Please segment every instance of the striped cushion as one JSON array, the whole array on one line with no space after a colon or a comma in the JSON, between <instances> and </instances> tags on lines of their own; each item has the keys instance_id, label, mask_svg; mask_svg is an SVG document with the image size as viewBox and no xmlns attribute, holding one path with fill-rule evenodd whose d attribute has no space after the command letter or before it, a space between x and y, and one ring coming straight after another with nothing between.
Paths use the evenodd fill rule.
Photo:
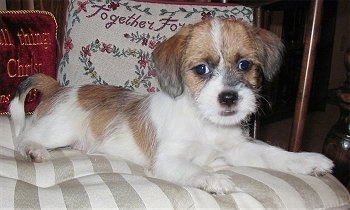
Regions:
<instances>
[{"instance_id":1,"label":"striped cushion","mask_svg":"<svg viewBox=\"0 0 350 210\"><path fill-rule=\"evenodd\" d=\"M263 169L244 167L231 167L220 169L219 173L227 174L234 180L237 186L237 190L229 195L212 195L204 191L194 188L181 186L147 176L142 167L123 160L105 156L83 154L79 151L64 149L55 150L50 153L52 160L39 164L26 161L14 150L11 127L7 117L0 117L0 208L127 208L166 208L170 209L177 208L227 208L238 209L242 208L249 209L265 208L278 209L290 208L299 209L350 209L350 196L346 189L331 175L316 177L285 173Z\"/></svg>"}]
</instances>

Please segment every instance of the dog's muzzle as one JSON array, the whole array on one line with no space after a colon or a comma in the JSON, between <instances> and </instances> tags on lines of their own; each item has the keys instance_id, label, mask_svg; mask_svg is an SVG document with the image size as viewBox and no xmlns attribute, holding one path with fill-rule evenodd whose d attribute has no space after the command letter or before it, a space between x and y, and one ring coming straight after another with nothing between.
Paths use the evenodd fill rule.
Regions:
<instances>
[{"instance_id":1,"label":"dog's muzzle","mask_svg":"<svg viewBox=\"0 0 350 210\"><path fill-rule=\"evenodd\" d=\"M238 94L236 91L228 90L229 91L224 91L219 94L218 97L218 101L220 104L224 109L221 113L221 115L225 116L229 116L235 114L234 105L236 105L238 101Z\"/></svg>"}]
</instances>

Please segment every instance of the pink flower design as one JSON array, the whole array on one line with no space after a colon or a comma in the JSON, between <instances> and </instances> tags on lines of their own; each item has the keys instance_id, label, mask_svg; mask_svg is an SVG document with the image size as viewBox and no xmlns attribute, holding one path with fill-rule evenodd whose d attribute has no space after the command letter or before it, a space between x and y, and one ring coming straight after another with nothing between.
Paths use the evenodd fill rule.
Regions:
<instances>
[{"instance_id":1,"label":"pink flower design","mask_svg":"<svg viewBox=\"0 0 350 210\"><path fill-rule=\"evenodd\" d=\"M153 84L149 81L147 81L146 86L146 88L147 92L151 93L156 92L156 88L151 85Z\"/></svg>"},{"instance_id":2,"label":"pink flower design","mask_svg":"<svg viewBox=\"0 0 350 210\"><path fill-rule=\"evenodd\" d=\"M103 47L101 48L101 52L105 52L110 53L112 52L112 45L110 44L102 43Z\"/></svg>"},{"instance_id":3,"label":"pink flower design","mask_svg":"<svg viewBox=\"0 0 350 210\"><path fill-rule=\"evenodd\" d=\"M142 40L142 44L143 46L147 46L148 42L148 39L144 38Z\"/></svg>"},{"instance_id":4,"label":"pink flower design","mask_svg":"<svg viewBox=\"0 0 350 210\"><path fill-rule=\"evenodd\" d=\"M150 68L147 74L147 75L151 77L155 77L156 76L156 72L155 69L152 69Z\"/></svg>"},{"instance_id":5,"label":"pink flower design","mask_svg":"<svg viewBox=\"0 0 350 210\"><path fill-rule=\"evenodd\" d=\"M148 45L150 49L154 49L158 43L159 42L153 41L155 40L150 40Z\"/></svg>"},{"instance_id":6,"label":"pink flower design","mask_svg":"<svg viewBox=\"0 0 350 210\"><path fill-rule=\"evenodd\" d=\"M115 10L120 6L119 3L111 2L108 6L109 9Z\"/></svg>"},{"instance_id":7,"label":"pink flower design","mask_svg":"<svg viewBox=\"0 0 350 210\"><path fill-rule=\"evenodd\" d=\"M142 66L140 67L145 68L148 62L145 56L141 56L140 60L137 62Z\"/></svg>"},{"instance_id":8,"label":"pink flower design","mask_svg":"<svg viewBox=\"0 0 350 210\"><path fill-rule=\"evenodd\" d=\"M65 48L66 52L70 52L70 50L72 50L74 46L72 41L71 37L68 37L65 41L64 46L64 50Z\"/></svg>"},{"instance_id":9,"label":"pink flower design","mask_svg":"<svg viewBox=\"0 0 350 210\"><path fill-rule=\"evenodd\" d=\"M85 47L82 47L82 52L83 50L84 57L91 56L90 47L89 45Z\"/></svg>"},{"instance_id":10,"label":"pink flower design","mask_svg":"<svg viewBox=\"0 0 350 210\"><path fill-rule=\"evenodd\" d=\"M204 20L207 19L212 18L212 13L210 12L202 12L201 14L202 18L200 19Z\"/></svg>"},{"instance_id":11,"label":"pink flower design","mask_svg":"<svg viewBox=\"0 0 350 210\"><path fill-rule=\"evenodd\" d=\"M85 2L79 1L77 2L78 8L78 10L77 8L78 13L82 11L83 10L84 12L88 12L87 11L86 5L88 4L88 1L83 1Z\"/></svg>"},{"instance_id":12,"label":"pink flower design","mask_svg":"<svg viewBox=\"0 0 350 210\"><path fill-rule=\"evenodd\" d=\"M155 87L150 86L148 87L147 88L147 92L152 93L156 91Z\"/></svg>"}]
</instances>

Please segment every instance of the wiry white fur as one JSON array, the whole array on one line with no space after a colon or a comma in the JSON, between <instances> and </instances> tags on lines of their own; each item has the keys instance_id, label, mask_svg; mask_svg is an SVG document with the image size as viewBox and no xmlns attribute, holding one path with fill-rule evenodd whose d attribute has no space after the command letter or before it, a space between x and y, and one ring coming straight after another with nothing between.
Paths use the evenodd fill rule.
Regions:
<instances>
[{"instance_id":1,"label":"wiry white fur","mask_svg":"<svg viewBox=\"0 0 350 210\"><path fill-rule=\"evenodd\" d=\"M157 128L158 146L155 165L153 169L156 176L177 183L194 186L213 192L220 193L226 193L234 190L234 183L229 177L205 170L206 167L220 160L226 165L248 166L269 168L281 171L290 172L297 170L302 171L307 174L322 171L324 172L329 171L332 166L332 162L325 157L321 155L313 153L291 153L256 140L251 140L244 135L237 118L233 116L232 121L228 120L221 125L201 117L203 111L197 109L193 100L188 94L183 95L174 100L161 92L152 96L151 111L151 118ZM308 157L304 164L300 164L301 157ZM241 103L248 106L249 102ZM215 112L211 113L219 118ZM250 100L250 95L247 99L241 101ZM320 164L315 163L320 160Z\"/></svg>"},{"instance_id":2,"label":"wiry white fur","mask_svg":"<svg viewBox=\"0 0 350 210\"><path fill-rule=\"evenodd\" d=\"M210 33L212 37L212 41L214 42L215 49L218 55L220 55L220 57L223 57L220 45L221 39L221 24L217 21L219 20L215 19L211 22L211 27ZM223 60L223 59L220 60L222 66Z\"/></svg>"},{"instance_id":3,"label":"wiry white fur","mask_svg":"<svg viewBox=\"0 0 350 210\"><path fill-rule=\"evenodd\" d=\"M32 116L31 121L27 123L25 130L18 135L19 144L18 145L18 150L26 157L29 148L35 146L36 151L45 150L48 148L54 148L70 146L83 151L89 152L94 144L95 144L91 136L86 119L87 119L88 113L82 110L76 103L77 96L76 94L77 88L74 88L61 98L66 98L64 102L58 103L50 114L42 117L38 121L36 113ZM48 159L48 152L41 156L43 160Z\"/></svg>"},{"instance_id":4,"label":"wiry white fur","mask_svg":"<svg viewBox=\"0 0 350 210\"><path fill-rule=\"evenodd\" d=\"M131 129L125 121L118 117L113 120L111 124L115 125L111 131L106 133L108 133L103 142L96 148L96 152L104 154L109 154L120 157L124 159L146 167L147 169L150 165L150 163L145 155L140 149L135 142Z\"/></svg>"},{"instance_id":5,"label":"wiry white fur","mask_svg":"<svg viewBox=\"0 0 350 210\"><path fill-rule=\"evenodd\" d=\"M47 149L68 146L90 153L101 153L121 157L150 169L154 176L180 184L194 186L214 193L226 193L234 190L234 183L228 176L208 171L207 167L219 161L225 165L251 166L269 168L287 172L312 173L326 173L332 168L332 162L323 156L315 153L291 153L255 140L250 140L243 134L239 123L236 123L236 117L232 115L233 121L228 120L221 125L211 120L204 119L202 110L197 108L197 102L186 93L174 99L163 92L159 92L150 96L150 103L148 120L155 126L158 146L154 153L154 160L148 159L136 144L131 132L131 128L125 122L122 117L117 116L111 124L115 126L101 143L94 139L87 123L88 112L82 110L77 103L77 89L73 89L65 96L66 100L57 104L49 114L36 121L35 115L18 137L20 141L17 149L25 156L34 154L39 162L50 158ZM217 115L213 111L211 115ZM208 93L204 90L203 94Z\"/></svg>"},{"instance_id":6,"label":"wiry white fur","mask_svg":"<svg viewBox=\"0 0 350 210\"><path fill-rule=\"evenodd\" d=\"M223 158L222 153L225 148L230 148L234 144L245 140L241 134L241 130L239 126L233 125L229 128L221 127L209 121L203 119L200 111L196 109L194 100L186 94L181 96L174 100L165 94L157 94L152 98L151 109L151 118L155 125L159 142L157 154L157 160L154 168L154 172L158 177L178 183L195 186L209 191L218 192L227 192L233 189L233 184L227 176L221 175L206 171L205 167L209 165L218 158ZM158 104L163 104L160 108Z\"/></svg>"},{"instance_id":7,"label":"wiry white fur","mask_svg":"<svg viewBox=\"0 0 350 210\"><path fill-rule=\"evenodd\" d=\"M11 102L9 107L11 115L11 118L15 126L15 134L17 137L23 128L24 128L25 124L25 114L24 105L19 99L19 97L15 97Z\"/></svg>"},{"instance_id":8,"label":"wiry white fur","mask_svg":"<svg viewBox=\"0 0 350 210\"><path fill-rule=\"evenodd\" d=\"M64 95L60 96L66 99L56 105L50 114L42 117L38 121L37 119L36 112L27 124L23 132L20 133L17 138L19 142L18 149L23 156L27 156L28 150L36 151L34 155L41 153L40 158L36 161L43 161L49 158L49 153L45 150L49 149L69 146L75 149L81 150L87 153L97 153L112 154L142 165L146 165L145 157L135 143L129 127L124 123L118 123L118 121L123 122L123 119L117 117L112 123L118 126L106 134L104 141L100 143L93 137L89 125L89 112L83 110L77 103L77 88L73 88ZM12 105L14 114L20 105L16 101Z\"/></svg>"},{"instance_id":9,"label":"wiry white fur","mask_svg":"<svg viewBox=\"0 0 350 210\"><path fill-rule=\"evenodd\" d=\"M198 108L200 111L203 118L211 121L216 124L223 125L230 125L239 124L251 114L255 112L256 108L256 98L254 92L249 88L245 86L241 83L234 87L230 87L230 90L236 91L238 93L239 103L232 109L237 113L231 116L223 116L218 113L222 112L226 108L221 106L217 99L219 94L223 91L227 90L228 88L224 86L223 76L221 74L217 73L203 89L197 99L198 103Z\"/></svg>"}]
</instances>

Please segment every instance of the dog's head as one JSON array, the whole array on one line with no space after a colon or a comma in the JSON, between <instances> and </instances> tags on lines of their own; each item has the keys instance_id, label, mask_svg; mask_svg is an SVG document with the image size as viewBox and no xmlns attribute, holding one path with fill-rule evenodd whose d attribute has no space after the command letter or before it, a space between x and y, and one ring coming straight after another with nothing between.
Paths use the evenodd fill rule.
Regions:
<instances>
[{"instance_id":1,"label":"dog's head","mask_svg":"<svg viewBox=\"0 0 350 210\"><path fill-rule=\"evenodd\" d=\"M236 124L240 122L256 110L256 99L257 93L262 81L262 75L269 81L276 74L280 66L284 47L280 39L272 33L263 29L252 27L242 22L229 19L209 19L196 24L183 27L179 32L169 39L157 46L153 53L154 62L157 68L157 75L161 89L172 97L175 98L183 94L189 95L194 101L202 117L214 123L218 124L227 125Z\"/></svg>"}]
</instances>

